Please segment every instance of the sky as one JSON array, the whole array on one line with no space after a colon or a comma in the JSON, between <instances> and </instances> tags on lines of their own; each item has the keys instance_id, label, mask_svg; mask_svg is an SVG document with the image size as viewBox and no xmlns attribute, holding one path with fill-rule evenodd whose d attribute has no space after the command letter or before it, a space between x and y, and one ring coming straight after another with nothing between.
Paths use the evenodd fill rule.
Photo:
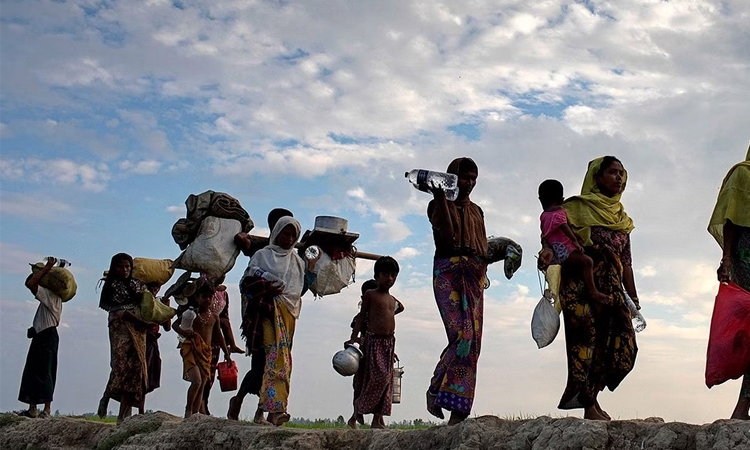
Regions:
<instances>
[{"instance_id":1,"label":"sky","mask_svg":"<svg viewBox=\"0 0 750 450\"><path fill-rule=\"evenodd\" d=\"M636 227L632 234L633 265L647 329L638 335L639 354L633 371L615 392L604 391L599 402L615 419L661 417L668 421L705 423L730 416L741 384L734 380L707 390L704 380L706 346L721 252L705 229L723 177L733 164L744 159L750 137L750 6L745 0L623 1L378 1L70 1L2 0L0 14L0 411L23 408L16 398L29 341L25 336L38 304L23 285L30 264L47 255L70 259L79 294L64 306L60 334L59 368L53 410L78 414L95 411L109 373L107 316L98 306L97 282L116 252L151 258L176 258L181 252L170 236L173 223L185 214L184 199L209 189L235 195L257 224L253 234L268 235L266 215L274 206L291 209L307 230L319 214L346 218L360 251L396 256L402 268L392 292L407 308L397 319L396 350L404 367L402 404L394 405L391 421L430 419L423 402L432 371L447 341L430 286L434 246L425 212L430 196L411 187L402 174L414 168L444 170L455 157L470 156L479 164L479 178L471 199L484 209L488 234L512 238L524 248L523 265L511 280L505 279L501 263L490 266L474 415L580 417L582 412L555 409L567 381L563 329L551 346L538 350L529 332L532 312L541 295L534 257L539 248L537 184L550 177L562 181L566 195L578 194L589 159L616 155L630 173L622 202ZM317 300L307 293L295 335L289 413L298 418L333 418L351 415L351 380L334 373L330 359L348 337L361 282L372 276L372 261L358 260L356 282L341 293ZM173 332L159 339L164 362L161 388L148 396L146 408L182 414L187 390ZM231 318L236 334L240 321L238 282L248 258L240 256L227 278ZM230 395L215 387L208 408L224 417ZM241 416L252 417L256 397L247 397ZM250 359L236 357L243 374Z\"/></svg>"}]
</instances>

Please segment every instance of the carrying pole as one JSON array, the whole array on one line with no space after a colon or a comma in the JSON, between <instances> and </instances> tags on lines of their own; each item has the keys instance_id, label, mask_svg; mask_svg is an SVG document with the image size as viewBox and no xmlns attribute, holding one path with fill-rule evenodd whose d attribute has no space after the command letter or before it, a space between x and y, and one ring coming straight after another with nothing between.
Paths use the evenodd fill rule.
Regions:
<instances>
[{"instance_id":1,"label":"carrying pole","mask_svg":"<svg viewBox=\"0 0 750 450\"><path fill-rule=\"evenodd\" d=\"M372 253L357 251L354 253L355 258L370 260L374 261L380 258L382 255ZM268 236L248 235L248 237L258 239L268 239ZM299 242L295 244L295 248L302 248L301 244Z\"/></svg>"}]
</instances>

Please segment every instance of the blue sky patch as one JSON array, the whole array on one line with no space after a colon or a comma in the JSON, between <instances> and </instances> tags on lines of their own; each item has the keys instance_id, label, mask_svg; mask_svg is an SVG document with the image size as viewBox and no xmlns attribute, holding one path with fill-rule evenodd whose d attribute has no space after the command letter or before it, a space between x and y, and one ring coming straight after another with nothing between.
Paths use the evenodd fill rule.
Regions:
<instances>
[{"instance_id":1,"label":"blue sky patch","mask_svg":"<svg viewBox=\"0 0 750 450\"><path fill-rule=\"evenodd\" d=\"M482 132L480 128L480 123L475 123L466 122L453 125L446 127L447 130L458 136L464 137L470 141L477 141L481 138Z\"/></svg>"}]
</instances>

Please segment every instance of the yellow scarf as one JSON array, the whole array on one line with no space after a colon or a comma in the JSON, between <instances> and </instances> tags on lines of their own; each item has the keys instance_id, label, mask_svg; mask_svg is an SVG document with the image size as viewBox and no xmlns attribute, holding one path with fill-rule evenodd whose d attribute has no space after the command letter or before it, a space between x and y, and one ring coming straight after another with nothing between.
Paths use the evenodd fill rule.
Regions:
<instances>
[{"instance_id":1,"label":"yellow scarf","mask_svg":"<svg viewBox=\"0 0 750 450\"><path fill-rule=\"evenodd\" d=\"M715 207L708 226L708 230L723 250L723 227L728 219L734 224L745 227L750 227L750 146L745 160L735 165L731 168L724 179L720 189Z\"/></svg>"},{"instance_id":2,"label":"yellow scarf","mask_svg":"<svg viewBox=\"0 0 750 450\"><path fill-rule=\"evenodd\" d=\"M588 169L583 184L580 195L569 198L564 202L563 207L567 214L572 231L580 238L584 246L593 246L591 239L591 226L597 226L630 234L634 227L632 219L626 214L620 201L621 193L611 197L601 194L599 188L596 184L594 177L601 165L604 157L600 157L589 162ZM623 191L626 185L627 172L625 172L623 179Z\"/></svg>"}]
</instances>

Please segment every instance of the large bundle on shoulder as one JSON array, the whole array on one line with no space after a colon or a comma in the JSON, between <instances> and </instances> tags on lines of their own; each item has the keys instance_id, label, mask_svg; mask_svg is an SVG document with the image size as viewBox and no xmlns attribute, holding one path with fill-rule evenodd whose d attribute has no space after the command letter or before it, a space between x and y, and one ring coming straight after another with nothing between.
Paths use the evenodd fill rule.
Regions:
<instances>
[{"instance_id":1,"label":"large bundle on shoulder","mask_svg":"<svg viewBox=\"0 0 750 450\"><path fill-rule=\"evenodd\" d=\"M160 285L166 284L171 278L175 269L171 267L174 262L170 259L153 259L137 257L133 259L132 277L138 279L147 284L156 283Z\"/></svg>"},{"instance_id":2,"label":"large bundle on shoulder","mask_svg":"<svg viewBox=\"0 0 750 450\"><path fill-rule=\"evenodd\" d=\"M315 229L306 231L301 240L302 251L303 257L307 258L306 249L316 245L320 250L320 256L315 266L316 279L309 288L317 297L339 293L344 288L353 283L356 270L355 248L353 244L360 234L347 232L348 222L342 218L327 216L318 216L315 220Z\"/></svg>"},{"instance_id":3,"label":"large bundle on shoulder","mask_svg":"<svg viewBox=\"0 0 750 450\"><path fill-rule=\"evenodd\" d=\"M186 201L187 217L177 221L173 227L172 234L175 241L184 251L174 262L171 267L193 272L201 272L213 278L221 277L232 269L240 250L234 242L235 235L241 232L248 232L255 226L249 215L242 207L237 199L224 193L207 191L199 195L190 195Z\"/></svg>"},{"instance_id":4,"label":"large bundle on shoulder","mask_svg":"<svg viewBox=\"0 0 750 450\"><path fill-rule=\"evenodd\" d=\"M63 267L52 267L48 273L41 278L39 285L51 291L62 298L62 302L67 302L75 296L77 291L77 285L73 274L67 269ZM43 262L31 264L32 275L39 272L46 266Z\"/></svg>"}]
</instances>

